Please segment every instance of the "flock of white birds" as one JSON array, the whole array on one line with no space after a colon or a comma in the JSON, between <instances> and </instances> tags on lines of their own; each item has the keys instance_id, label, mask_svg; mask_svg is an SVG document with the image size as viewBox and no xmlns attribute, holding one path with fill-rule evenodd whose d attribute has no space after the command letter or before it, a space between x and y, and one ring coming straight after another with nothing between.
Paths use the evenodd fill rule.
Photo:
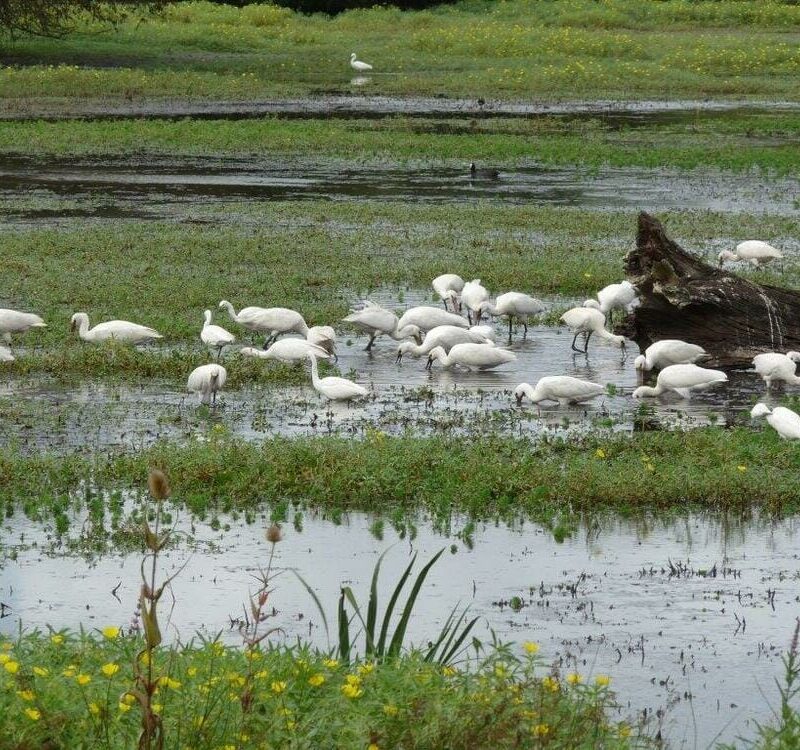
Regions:
<instances>
[{"instance_id":1,"label":"flock of white birds","mask_svg":"<svg viewBox=\"0 0 800 750\"><path fill-rule=\"evenodd\" d=\"M515 320L527 333L529 320L544 312L545 306L531 295L514 291L498 295L494 300L478 278L467 282L456 274L443 274L431 282L444 307L418 306L407 309L400 318L394 312L366 299L342 321L368 335L367 352L381 335L401 342L396 353L398 364L406 354L415 357L427 356L427 370L438 362L443 368L460 367L475 370L488 370L516 360L515 353L494 343L494 326L480 323L484 315L507 318L510 343ZM281 307L247 307L237 310L225 299L218 304L235 323L251 333L267 337L262 350L248 345L239 350L240 355L291 363L310 362L312 385L325 399L347 401L369 396L368 388L343 377L319 377L318 360L335 358L336 331L330 326L308 326L300 312ZM655 386L639 386L631 395L637 399L673 392L684 398L728 380L726 373L695 364L709 357L701 346L678 340L662 340L651 345L633 361L639 372L658 370ZM593 298L565 312L560 319L574 332L571 347L575 353L588 354L589 341L594 335L625 352L625 339L605 328L616 310L630 312L639 302L635 288L628 280L605 287ZM234 334L212 322L212 310L205 310L199 339L216 354L217 361L196 368L188 377L187 389L197 394L201 403L214 404L227 379L227 371L218 361L224 348L237 342ZM523 382L513 391L518 404L526 398L532 402L554 401L561 405L584 403L605 393L604 385L566 375L543 376L534 386ZM152 342L164 337L153 328L123 320L106 321L92 327L85 311L73 314L70 326L84 342L95 343L110 341L135 345ZM795 364L800 361L799 352L767 352L754 357L753 366L769 388L777 381L800 386ZM800 438L800 416L783 406L771 409L761 402L751 412L753 418L764 417L783 438ZM10 346L13 336L47 324L36 314L0 308L0 334ZM760 264L782 256L766 243L751 241L737 245L736 254L722 251L719 262L733 258ZM0 346L0 361L14 361L14 355L9 347ZM301 337L278 338L292 332Z\"/></svg>"}]
</instances>

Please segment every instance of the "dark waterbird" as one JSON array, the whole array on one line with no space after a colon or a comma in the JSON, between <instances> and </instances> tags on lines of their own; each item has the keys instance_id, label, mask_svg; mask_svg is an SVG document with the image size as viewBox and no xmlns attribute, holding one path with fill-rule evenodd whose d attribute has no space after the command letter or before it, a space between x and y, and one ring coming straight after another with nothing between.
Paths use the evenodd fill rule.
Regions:
<instances>
[{"instance_id":1,"label":"dark waterbird","mask_svg":"<svg viewBox=\"0 0 800 750\"><path fill-rule=\"evenodd\" d=\"M472 179L483 179L496 180L500 178L500 174L497 170L488 168L477 168L474 162L470 162L470 175Z\"/></svg>"}]
</instances>

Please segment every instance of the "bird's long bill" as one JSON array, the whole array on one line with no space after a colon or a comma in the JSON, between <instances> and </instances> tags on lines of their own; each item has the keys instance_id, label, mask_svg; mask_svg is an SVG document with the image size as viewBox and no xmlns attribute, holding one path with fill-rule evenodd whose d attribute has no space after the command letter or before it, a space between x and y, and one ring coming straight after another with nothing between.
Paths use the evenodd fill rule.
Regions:
<instances>
[{"instance_id":1,"label":"bird's long bill","mask_svg":"<svg viewBox=\"0 0 800 750\"><path fill-rule=\"evenodd\" d=\"M76 330L77 326L76 322L74 319L70 321L70 331L73 332Z\"/></svg>"}]
</instances>

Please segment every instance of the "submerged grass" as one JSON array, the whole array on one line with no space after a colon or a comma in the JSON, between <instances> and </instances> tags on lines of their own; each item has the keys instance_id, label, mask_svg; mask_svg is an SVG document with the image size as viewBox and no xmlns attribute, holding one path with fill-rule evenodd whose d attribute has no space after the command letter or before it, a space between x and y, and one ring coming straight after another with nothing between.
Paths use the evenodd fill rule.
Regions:
<instances>
[{"instance_id":1,"label":"submerged grass","mask_svg":"<svg viewBox=\"0 0 800 750\"><path fill-rule=\"evenodd\" d=\"M384 7L354 11L330 18L321 15L305 16L263 3L239 9L205 2L171 4L162 15L141 23L131 20L114 33L89 24L63 40L24 39L4 44L6 58L22 66L3 69L4 93L13 107L44 97L139 99L153 97L248 99L268 96L360 91L391 94L540 98L647 98L760 96L796 98L800 56L796 43L800 12L795 4L767 1L755 3L670 0L644 6L634 0L606 3L577 0L555 3L469 1L413 13ZM376 65L365 88L352 85L348 57L351 49Z\"/></svg>"},{"instance_id":2,"label":"submerged grass","mask_svg":"<svg viewBox=\"0 0 800 750\"><path fill-rule=\"evenodd\" d=\"M524 439L482 438L479 451L473 443L453 438L390 437L371 432L363 442L339 438L269 439L259 446L212 432L206 442L184 445L164 442L144 451L113 456L24 456L8 448L0 453L0 494L4 499L7 516L22 508L29 517L42 522L94 503L118 503L118 491L138 487L149 466L159 466L174 476L174 496L181 498L188 510L202 518L212 513L263 510L267 499L275 517L286 517L293 506L329 512L366 511L396 519L424 512L441 528L455 513L476 519L535 520L552 526L573 525L580 513L607 510L627 512L696 508L752 508L754 504L770 513L795 512L800 506L800 495L796 481L800 458L790 443L780 441L773 431L755 432L746 428L704 428L685 432L636 433L633 437L608 435L532 444Z\"/></svg>"},{"instance_id":3,"label":"submerged grass","mask_svg":"<svg viewBox=\"0 0 800 750\"><path fill-rule=\"evenodd\" d=\"M402 161L464 164L473 159L509 166L522 162L546 165L578 165L592 170L605 165L620 167L716 168L743 171L758 168L781 174L797 173L800 163L796 142L800 134L800 114L752 112L725 115L628 127L609 126L601 117L592 120L543 118L512 120L423 120L401 117L372 120L291 120L268 118L258 120L86 121L0 123L0 142L4 151L36 155L51 154L149 154L154 161L158 154L260 155L269 157L331 159L367 162Z\"/></svg>"}]
</instances>

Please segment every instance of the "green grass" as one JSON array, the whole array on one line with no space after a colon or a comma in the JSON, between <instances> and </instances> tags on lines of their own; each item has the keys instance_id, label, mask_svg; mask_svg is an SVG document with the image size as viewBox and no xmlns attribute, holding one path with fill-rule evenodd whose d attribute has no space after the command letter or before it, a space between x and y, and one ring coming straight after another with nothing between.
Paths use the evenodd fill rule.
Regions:
<instances>
[{"instance_id":1,"label":"green grass","mask_svg":"<svg viewBox=\"0 0 800 750\"><path fill-rule=\"evenodd\" d=\"M540 295L560 294L582 297L620 278L635 223L635 212L598 212L560 208L482 204L464 206L361 203L271 202L229 208L233 222L199 226L119 221L112 227L77 223L70 227L0 234L0 248L4 261L4 290L0 305L37 312L45 317L49 327L20 336L18 342L33 348L2 369L8 373L103 376L115 374L136 379L165 377L179 381L207 355L198 340L204 308L213 309L217 320L246 340L249 336L216 307L220 299L229 299L237 308L248 305L282 305L301 310L309 324L338 323L353 302L379 288L429 288L430 279L446 271L460 272L465 278L480 277L491 290L518 289ZM710 237L791 237L795 226L790 218L687 212L664 214L670 233L688 248L702 251ZM82 309L94 323L110 319L132 320L155 327L176 350L143 352L82 344L68 331L71 314ZM232 374L231 386L256 378L297 383L297 373L289 368L242 362ZM793 264L787 262L779 283L791 285L800 282Z\"/></svg>"},{"instance_id":2,"label":"green grass","mask_svg":"<svg viewBox=\"0 0 800 750\"><path fill-rule=\"evenodd\" d=\"M196 750L261 750L265 748L330 748L353 750L392 748L563 748L624 748L650 746L646 739L633 736L630 725L610 719L614 699L605 676L580 684L568 684L569 676L549 671L542 659L532 655L516 657L508 647L499 648L457 669L427 663L414 651L381 664L357 661L349 665L306 647L261 647L248 652L216 642L194 643L156 650L152 662L162 683L152 701L162 721L165 750L190 747ZM144 640L133 636L105 639L99 634L70 634L63 631L53 635L36 632L0 642L0 713L3 717L2 750L49 746L119 750L136 746L141 727L141 714L135 700L133 667Z\"/></svg>"},{"instance_id":3,"label":"green grass","mask_svg":"<svg viewBox=\"0 0 800 750\"><path fill-rule=\"evenodd\" d=\"M400 525L422 513L439 528L448 528L455 513L472 519L535 520L560 533L574 526L581 515L610 511L625 513L684 511L688 509L750 509L755 505L769 513L797 512L800 496L796 480L800 459L792 443L780 441L773 431L758 432L748 426L733 429L705 428L682 432L637 433L633 436L605 434L532 444L524 439L482 437L479 451L472 442L453 438L388 437L373 431L362 442L338 438L270 439L255 445L211 431L209 442L184 445L164 442L144 451L109 456L26 456L7 449L0 453L0 491L9 517L20 509L37 522L49 525L56 518L66 532L70 513L89 509L93 538L126 537L119 492L132 488L141 491L149 466L161 466L171 477L174 501L201 519L220 514L270 510L276 520L287 520L296 509L323 510L335 516L350 511L367 511Z\"/></svg>"},{"instance_id":4,"label":"green grass","mask_svg":"<svg viewBox=\"0 0 800 750\"><path fill-rule=\"evenodd\" d=\"M349 12L336 17L302 16L266 4L237 9L202 2L171 5L160 18L122 24L116 33L89 25L61 41L30 39L4 43L6 54L25 66L3 71L6 107L23 110L37 99L53 97L137 99L159 97L246 99L325 92L361 92L408 95L482 96L489 98L559 99L578 98L777 97L798 98L800 8L793 4L774 2L721 2L676 0L643 4L634 0L606 3L577 0L556 3L515 1L469 1L416 13L379 8ZM352 50L376 66L371 82L363 89L352 87L348 56Z\"/></svg>"},{"instance_id":5,"label":"green grass","mask_svg":"<svg viewBox=\"0 0 800 750\"><path fill-rule=\"evenodd\" d=\"M88 121L0 123L0 142L4 151L38 156L79 154L124 155L228 155L279 158L373 162L452 163L462 167L473 159L509 167L517 164L576 165L592 170L602 166L687 169L706 168L746 171L756 168L778 174L796 174L800 166L800 151L796 145L800 132L800 114L777 114L753 112L619 129L610 127L599 118L590 120L529 119L511 120L437 121L398 117L376 120L293 120L271 119L235 121L184 120L178 121Z\"/></svg>"}]
</instances>

